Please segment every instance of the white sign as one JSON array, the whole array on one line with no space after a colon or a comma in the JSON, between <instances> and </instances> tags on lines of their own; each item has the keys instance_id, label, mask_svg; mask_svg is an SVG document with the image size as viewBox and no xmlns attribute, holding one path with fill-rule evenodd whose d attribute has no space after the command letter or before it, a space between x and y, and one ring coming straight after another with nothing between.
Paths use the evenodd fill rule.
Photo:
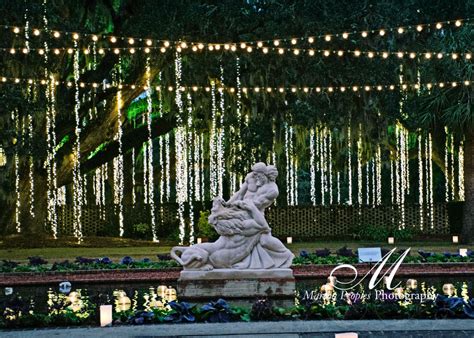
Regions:
<instances>
[{"instance_id":1,"label":"white sign","mask_svg":"<svg viewBox=\"0 0 474 338\"><path fill-rule=\"evenodd\" d=\"M358 248L358 255L359 263L379 262L382 258L381 252L381 248Z\"/></svg>"}]
</instances>

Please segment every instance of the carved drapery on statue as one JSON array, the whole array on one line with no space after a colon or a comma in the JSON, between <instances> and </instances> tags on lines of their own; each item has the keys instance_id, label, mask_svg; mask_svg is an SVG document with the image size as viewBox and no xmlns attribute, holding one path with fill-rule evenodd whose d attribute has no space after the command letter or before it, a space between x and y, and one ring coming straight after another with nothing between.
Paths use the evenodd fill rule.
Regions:
<instances>
[{"instance_id":1,"label":"carved drapery on statue","mask_svg":"<svg viewBox=\"0 0 474 338\"><path fill-rule=\"evenodd\" d=\"M171 256L181 264L185 270L239 269L262 269L287 268L291 265L294 255L285 247L281 241L271 235L271 230L264 216L265 209L273 204L279 193L275 180L278 174L275 166L262 163L256 163L237 192L226 202L221 197L214 198L209 222L215 229L220 236L216 242L196 244L189 247L178 246L171 249Z\"/></svg>"}]
</instances>

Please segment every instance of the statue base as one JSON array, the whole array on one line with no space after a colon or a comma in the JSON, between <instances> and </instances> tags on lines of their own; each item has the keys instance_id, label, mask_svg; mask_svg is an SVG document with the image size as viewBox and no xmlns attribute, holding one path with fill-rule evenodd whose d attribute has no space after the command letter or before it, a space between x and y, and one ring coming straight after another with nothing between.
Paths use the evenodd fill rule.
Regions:
<instances>
[{"instance_id":1,"label":"statue base","mask_svg":"<svg viewBox=\"0 0 474 338\"><path fill-rule=\"evenodd\" d=\"M178 281L178 299L198 299L209 300L209 298L253 298L258 297L281 298L287 298L294 297L295 293L295 280L292 269L217 269L209 271L191 270L183 270Z\"/></svg>"}]
</instances>

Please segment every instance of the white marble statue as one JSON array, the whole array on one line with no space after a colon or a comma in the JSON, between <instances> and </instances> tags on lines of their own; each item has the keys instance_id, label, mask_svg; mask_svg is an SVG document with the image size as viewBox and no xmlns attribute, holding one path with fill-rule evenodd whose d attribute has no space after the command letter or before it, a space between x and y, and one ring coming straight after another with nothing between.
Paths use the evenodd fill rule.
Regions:
<instances>
[{"instance_id":1,"label":"white marble statue","mask_svg":"<svg viewBox=\"0 0 474 338\"><path fill-rule=\"evenodd\" d=\"M264 216L264 210L273 204L279 193L275 180L278 174L275 166L257 162L252 168L252 172L247 175L239 190L227 202L218 197L213 200L213 206L208 220L220 236L216 242L196 244L188 247L181 246L173 247L170 255L181 264L185 270L238 269L260 269L287 268L291 265L294 255L285 247L281 241L271 235L271 230Z\"/></svg>"}]
</instances>

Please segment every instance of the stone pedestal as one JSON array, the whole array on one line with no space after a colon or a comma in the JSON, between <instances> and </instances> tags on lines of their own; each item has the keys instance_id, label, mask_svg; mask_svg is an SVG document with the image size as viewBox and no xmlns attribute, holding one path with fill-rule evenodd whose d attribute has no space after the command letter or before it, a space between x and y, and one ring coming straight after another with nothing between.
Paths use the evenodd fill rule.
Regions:
<instances>
[{"instance_id":1,"label":"stone pedestal","mask_svg":"<svg viewBox=\"0 0 474 338\"><path fill-rule=\"evenodd\" d=\"M260 269L256 270L250 269L217 269L209 271L203 271L183 270L178 281L178 299L200 299L207 300L217 298L252 298L259 297L282 298L289 298L294 297L295 289L295 280L291 269Z\"/></svg>"}]
</instances>

